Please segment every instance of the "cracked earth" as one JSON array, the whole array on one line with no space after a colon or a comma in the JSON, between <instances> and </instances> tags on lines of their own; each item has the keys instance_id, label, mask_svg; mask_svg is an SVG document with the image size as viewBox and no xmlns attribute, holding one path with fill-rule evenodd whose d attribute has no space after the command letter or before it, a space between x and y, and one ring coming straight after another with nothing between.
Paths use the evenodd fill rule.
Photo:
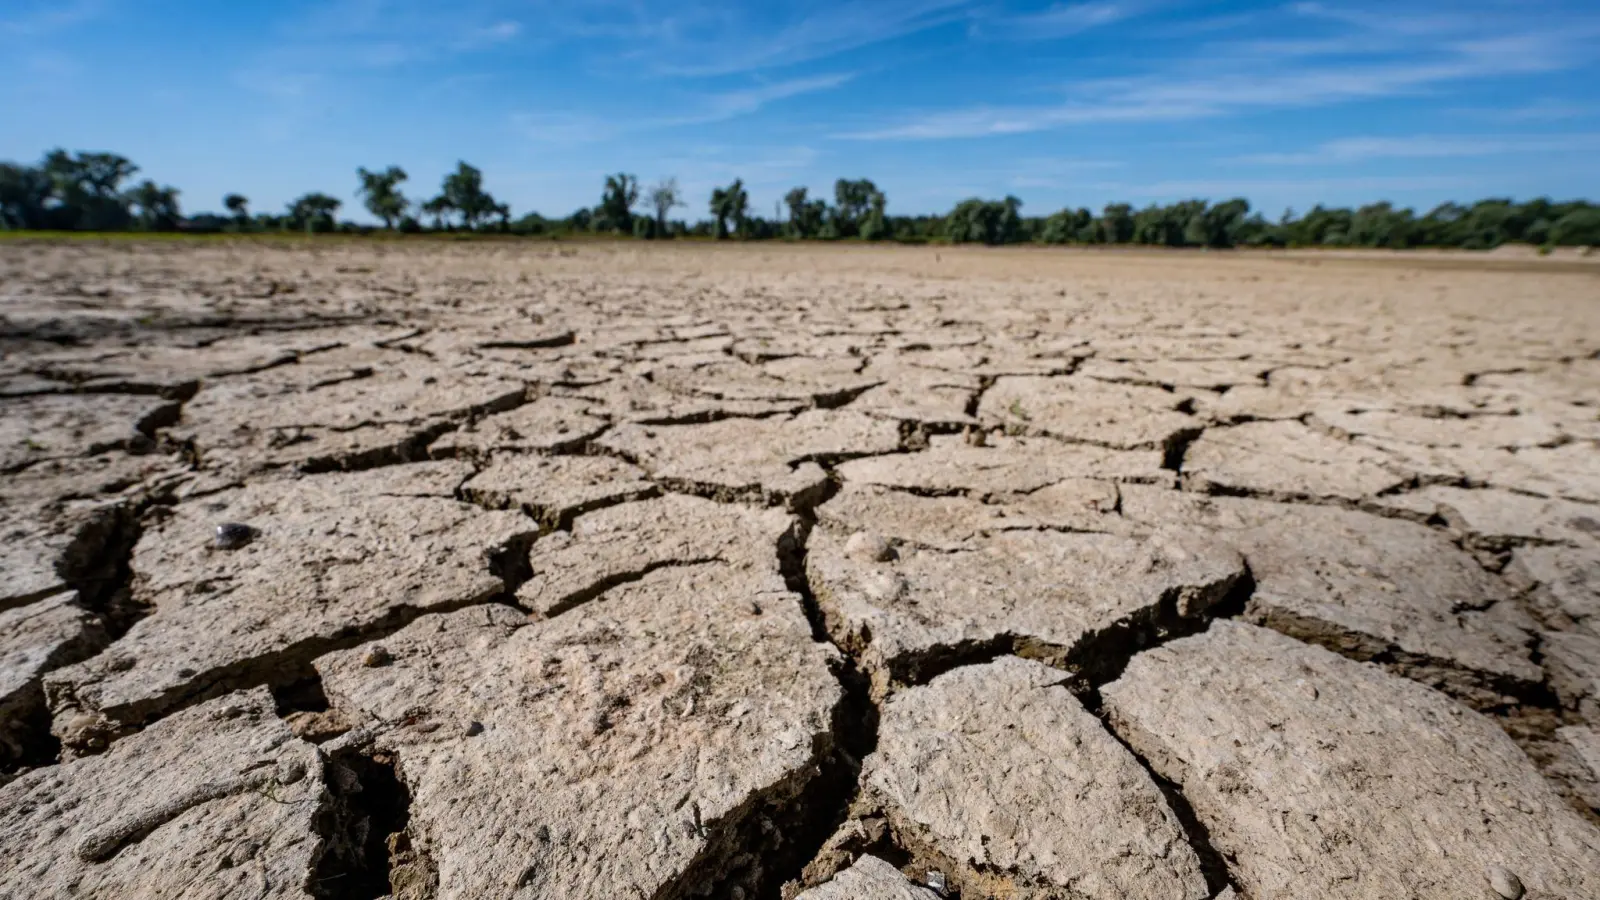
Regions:
<instances>
[{"instance_id":1,"label":"cracked earth","mask_svg":"<svg viewBox=\"0 0 1600 900\"><path fill-rule=\"evenodd\" d=\"M631 898L1438 898L1600 898L1600 266L1410 257L1105 254L919 249L329 242L4 243L0 256L0 897Z\"/></svg>"}]
</instances>

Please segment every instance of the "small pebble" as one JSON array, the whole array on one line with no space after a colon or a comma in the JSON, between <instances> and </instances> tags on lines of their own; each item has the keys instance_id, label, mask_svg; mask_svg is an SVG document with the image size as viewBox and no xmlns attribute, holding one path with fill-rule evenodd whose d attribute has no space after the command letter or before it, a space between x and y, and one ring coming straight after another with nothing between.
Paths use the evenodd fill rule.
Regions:
<instances>
[{"instance_id":1,"label":"small pebble","mask_svg":"<svg viewBox=\"0 0 1600 900\"><path fill-rule=\"evenodd\" d=\"M362 658L363 666L371 668L380 667L392 662L393 658L389 651L381 645L373 645L367 649Z\"/></svg>"},{"instance_id":2,"label":"small pebble","mask_svg":"<svg viewBox=\"0 0 1600 900\"><path fill-rule=\"evenodd\" d=\"M884 562L893 558L893 549L887 540L876 534L862 531L854 534L847 540L845 548L847 554L858 558L876 562Z\"/></svg>"},{"instance_id":3,"label":"small pebble","mask_svg":"<svg viewBox=\"0 0 1600 900\"><path fill-rule=\"evenodd\" d=\"M930 870L926 876L925 883L928 888L942 897L946 895L947 885L944 875L940 872L935 870Z\"/></svg>"},{"instance_id":4,"label":"small pebble","mask_svg":"<svg viewBox=\"0 0 1600 900\"><path fill-rule=\"evenodd\" d=\"M255 529L248 525L240 523L224 523L217 526L214 544L217 549L226 550L234 550L244 547L252 541L256 533Z\"/></svg>"},{"instance_id":5,"label":"small pebble","mask_svg":"<svg viewBox=\"0 0 1600 900\"><path fill-rule=\"evenodd\" d=\"M1525 889L1519 878L1506 868L1499 866L1489 866L1487 873L1491 888L1501 897L1507 900L1519 900L1525 895Z\"/></svg>"}]
</instances>

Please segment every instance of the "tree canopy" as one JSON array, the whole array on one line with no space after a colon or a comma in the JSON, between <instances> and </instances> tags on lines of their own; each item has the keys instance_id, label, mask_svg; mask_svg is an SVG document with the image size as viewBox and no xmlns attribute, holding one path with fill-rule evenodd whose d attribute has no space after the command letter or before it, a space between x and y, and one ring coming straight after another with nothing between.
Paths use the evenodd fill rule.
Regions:
<instances>
[{"instance_id":1,"label":"tree canopy","mask_svg":"<svg viewBox=\"0 0 1600 900\"><path fill-rule=\"evenodd\" d=\"M645 238L700 237L762 239L939 241L988 244L1108 245L1131 244L1179 248L1286 247L1456 248L1489 249L1512 241L1545 246L1600 246L1600 206L1581 200L1487 198L1468 205L1447 202L1423 213L1379 201L1352 209L1321 206L1268 219L1241 197L1215 202L1199 198L1137 208L1125 203L1108 203L1098 212L1071 206L1039 217L1024 217L1020 198L968 198L943 215L890 215L887 194L868 178L836 180L831 203L800 185L787 191L773 219L752 215L748 188L742 179L711 189L706 220L691 222L669 220L687 199L675 178L665 178L646 191L631 173L605 176L598 204L555 219L528 212L513 221L510 209L485 190L482 171L462 160L442 181L439 194L415 204L398 190L408 175L399 165L357 169L355 195L384 228L410 232L446 229L532 235L596 232ZM116 153L53 149L33 165L0 161L0 228L35 230L138 230L360 232L371 227L337 220L342 202L323 192L308 193L289 203L283 214L250 214L248 198L232 192L221 199L228 215L182 213L179 189L146 179L129 186L140 167ZM635 214L642 200L651 214Z\"/></svg>"},{"instance_id":2,"label":"tree canopy","mask_svg":"<svg viewBox=\"0 0 1600 900\"><path fill-rule=\"evenodd\" d=\"M307 193L288 205L289 228L309 232L326 232L333 231L335 226L334 217L343 202L338 199L320 192Z\"/></svg>"},{"instance_id":3,"label":"tree canopy","mask_svg":"<svg viewBox=\"0 0 1600 900\"><path fill-rule=\"evenodd\" d=\"M500 204L484 189L482 171L461 160L455 172L444 176L439 195L423 204L422 211L435 219L436 227L453 215L459 215L463 229L473 230L492 217L499 216L503 221L509 217L509 208Z\"/></svg>"},{"instance_id":4,"label":"tree canopy","mask_svg":"<svg viewBox=\"0 0 1600 900\"><path fill-rule=\"evenodd\" d=\"M1018 242L1021 236L1022 223L1019 213L1022 203L1019 199L1009 196L1001 201L987 201L977 198L961 201L945 219L945 236L955 243L973 242L994 245Z\"/></svg>"},{"instance_id":5,"label":"tree canopy","mask_svg":"<svg viewBox=\"0 0 1600 900\"><path fill-rule=\"evenodd\" d=\"M742 179L737 179L726 188L715 188L711 194L710 209L716 225L714 236L720 239L728 235L727 223L731 221L734 226L734 232L741 237L746 237L749 204L748 195L743 185Z\"/></svg>"},{"instance_id":6,"label":"tree canopy","mask_svg":"<svg viewBox=\"0 0 1600 900\"><path fill-rule=\"evenodd\" d=\"M383 221L385 228L394 228L409 207L409 201L398 191L398 185L408 179L407 173L398 166L391 166L380 172L370 171L363 167L356 170L361 183L356 195L363 198L366 209L375 217Z\"/></svg>"},{"instance_id":7,"label":"tree canopy","mask_svg":"<svg viewBox=\"0 0 1600 900\"><path fill-rule=\"evenodd\" d=\"M828 216L827 202L820 199L808 199L808 189L802 186L791 189L785 196L785 203L789 211L788 226L788 236L795 238L813 238L821 235Z\"/></svg>"},{"instance_id":8,"label":"tree canopy","mask_svg":"<svg viewBox=\"0 0 1600 900\"><path fill-rule=\"evenodd\" d=\"M649 197L651 205L655 211L654 232L653 237L665 237L669 232L668 218L673 208L685 206L676 178L666 178L651 189Z\"/></svg>"},{"instance_id":9,"label":"tree canopy","mask_svg":"<svg viewBox=\"0 0 1600 900\"><path fill-rule=\"evenodd\" d=\"M632 208L638 201L640 191L637 178L631 174L619 173L606 178L601 201L598 210L601 221L597 230L609 231L620 234L633 234L633 219Z\"/></svg>"},{"instance_id":10,"label":"tree canopy","mask_svg":"<svg viewBox=\"0 0 1600 900\"><path fill-rule=\"evenodd\" d=\"M155 182L146 179L134 187L128 194L129 203L136 211L136 219L142 229L150 231L172 230L176 228L181 215L178 200L179 191L175 188L158 186Z\"/></svg>"}]
</instances>

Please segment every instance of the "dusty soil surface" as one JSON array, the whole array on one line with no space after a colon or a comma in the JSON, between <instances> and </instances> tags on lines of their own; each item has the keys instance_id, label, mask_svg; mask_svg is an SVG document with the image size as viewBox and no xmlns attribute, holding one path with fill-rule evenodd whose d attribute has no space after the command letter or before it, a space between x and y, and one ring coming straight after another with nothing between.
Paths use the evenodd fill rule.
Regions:
<instances>
[{"instance_id":1,"label":"dusty soil surface","mask_svg":"<svg viewBox=\"0 0 1600 900\"><path fill-rule=\"evenodd\" d=\"M329 240L325 242L0 243L0 897L793 898L1596 898L1600 885L1600 265L1471 257L1188 254Z\"/></svg>"}]
</instances>

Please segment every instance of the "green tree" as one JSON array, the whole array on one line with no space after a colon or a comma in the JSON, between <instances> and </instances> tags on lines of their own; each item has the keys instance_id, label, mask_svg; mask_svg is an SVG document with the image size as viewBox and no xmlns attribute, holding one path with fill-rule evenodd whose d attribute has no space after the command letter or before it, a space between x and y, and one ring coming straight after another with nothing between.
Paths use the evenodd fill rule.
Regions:
<instances>
[{"instance_id":1,"label":"green tree","mask_svg":"<svg viewBox=\"0 0 1600 900\"><path fill-rule=\"evenodd\" d=\"M319 192L313 192L302 196L288 206L287 226L292 229L303 230L308 233L333 231L335 227L334 217L342 203L339 199Z\"/></svg>"},{"instance_id":2,"label":"green tree","mask_svg":"<svg viewBox=\"0 0 1600 900\"><path fill-rule=\"evenodd\" d=\"M46 154L41 168L52 184L52 199L56 205L53 218L59 227L87 230L114 230L124 228L132 221L128 200L122 193L121 184L140 170L126 158L116 154L103 152L70 154L59 148Z\"/></svg>"},{"instance_id":3,"label":"green tree","mask_svg":"<svg viewBox=\"0 0 1600 900\"><path fill-rule=\"evenodd\" d=\"M633 234L633 220L632 207L638 202L640 190L636 176L624 173L606 177L602 198L598 208L601 219L596 229L625 234Z\"/></svg>"},{"instance_id":4,"label":"green tree","mask_svg":"<svg viewBox=\"0 0 1600 900\"><path fill-rule=\"evenodd\" d=\"M1347 244L1353 218L1351 211L1346 209L1332 209L1317 205L1307 212L1304 217L1290 224L1290 244L1302 246L1342 246Z\"/></svg>"},{"instance_id":5,"label":"green tree","mask_svg":"<svg viewBox=\"0 0 1600 900\"><path fill-rule=\"evenodd\" d=\"M669 236L668 223L668 216L673 208L684 206L681 193L676 178L666 178L650 190L649 201L655 212L655 220L654 237L664 238Z\"/></svg>"},{"instance_id":6,"label":"green tree","mask_svg":"<svg viewBox=\"0 0 1600 900\"><path fill-rule=\"evenodd\" d=\"M1567 213L1553 223L1549 231L1549 242L1562 246L1600 246L1600 208L1588 206Z\"/></svg>"},{"instance_id":7,"label":"green tree","mask_svg":"<svg viewBox=\"0 0 1600 900\"><path fill-rule=\"evenodd\" d=\"M1550 241L1550 234L1553 224L1547 217L1540 217L1530 222L1524 233L1524 240L1532 244L1543 245Z\"/></svg>"},{"instance_id":8,"label":"green tree","mask_svg":"<svg viewBox=\"0 0 1600 900\"><path fill-rule=\"evenodd\" d=\"M813 236L805 217L808 204L808 189L803 186L794 187L785 195L784 202L788 210L788 226L790 237L803 238Z\"/></svg>"},{"instance_id":9,"label":"green tree","mask_svg":"<svg viewBox=\"0 0 1600 900\"><path fill-rule=\"evenodd\" d=\"M1261 214L1257 213L1245 219L1238 228L1236 238L1237 244L1252 247L1284 247L1287 241L1284 225L1268 222Z\"/></svg>"},{"instance_id":10,"label":"green tree","mask_svg":"<svg viewBox=\"0 0 1600 900\"><path fill-rule=\"evenodd\" d=\"M175 230L181 217L178 199L179 191L171 186L162 187L147 178L128 192L128 201L137 211L137 221L142 229L149 231Z\"/></svg>"},{"instance_id":11,"label":"green tree","mask_svg":"<svg viewBox=\"0 0 1600 900\"><path fill-rule=\"evenodd\" d=\"M1419 241L1425 245L1442 246L1459 246L1464 240L1466 208L1450 201L1437 206L1424 215L1418 222ZM1301 243L1298 231L1295 243Z\"/></svg>"},{"instance_id":12,"label":"green tree","mask_svg":"<svg viewBox=\"0 0 1600 900\"><path fill-rule=\"evenodd\" d=\"M249 222L248 206L249 200L244 196L237 193L229 193L223 199L224 205L234 217L236 226L240 231L245 230Z\"/></svg>"},{"instance_id":13,"label":"green tree","mask_svg":"<svg viewBox=\"0 0 1600 900\"><path fill-rule=\"evenodd\" d=\"M1242 198L1235 198L1228 201L1207 207L1204 201L1196 201L1199 205L1199 210L1191 214L1191 221L1199 220L1199 240L1187 241L1192 245L1219 248L1233 247L1236 243L1239 231L1251 210L1248 201Z\"/></svg>"},{"instance_id":14,"label":"green tree","mask_svg":"<svg viewBox=\"0 0 1600 900\"><path fill-rule=\"evenodd\" d=\"M1020 238L1022 227L1019 211L1023 202L1013 196L1008 196L1002 201L986 201L979 198L971 198L960 203L945 218L945 237L956 243L981 243L993 245L1015 242Z\"/></svg>"},{"instance_id":15,"label":"green tree","mask_svg":"<svg viewBox=\"0 0 1600 900\"><path fill-rule=\"evenodd\" d=\"M859 235L861 223L873 207L874 197L880 193L872 181L865 179L852 180L840 179L835 182L835 205L832 218L834 229L839 237L853 237Z\"/></svg>"},{"instance_id":16,"label":"green tree","mask_svg":"<svg viewBox=\"0 0 1600 900\"><path fill-rule=\"evenodd\" d=\"M398 185L408 179L407 173L398 166L391 166L377 173L361 167L357 172L361 185L356 192L357 196L363 198L365 208L375 217L382 220L386 229L393 229L395 225L404 215L410 203L398 189Z\"/></svg>"},{"instance_id":17,"label":"green tree","mask_svg":"<svg viewBox=\"0 0 1600 900\"><path fill-rule=\"evenodd\" d=\"M419 211L430 218L433 230L443 230L446 226L446 219L455 212L448 197L441 194L420 204Z\"/></svg>"},{"instance_id":18,"label":"green tree","mask_svg":"<svg viewBox=\"0 0 1600 900\"><path fill-rule=\"evenodd\" d=\"M580 232L590 230L594 222L594 213L588 208L579 208L562 221L568 231Z\"/></svg>"},{"instance_id":19,"label":"green tree","mask_svg":"<svg viewBox=\"0 0 1600 900\"><path fill-rule=\"evenodd\" d=\"M39 229L48 227L47 207L52 195L52 183L50 178L41 168L0 162L0 227L12 229Z\"/></svg>"},{"instance_id":20,"label":"green tree","mask_svg":"<svg viewBox=\"0 0 1600 900\"><path fill-rule=\"evenodd\" d=\"M1087 209L1064 209L1047 218L1043 224L1038 236L1043 242L1051 244L1064 244L1073 242L1086 243L1095 243L1098 239L1098 231L1095 227L1092 215Z\"/></svg>"},{"instance_id":21,"label":"green tree","mask_svg":"<svg viewBox=\"0 0 1600 900\"><path fill-rule=\"evenodd\" d=\"M511 223L511 231L516 234L525 235L539 235L547 233L550 229L551 223L542 216L536 212L531 212Z\"/></svg>"},{"instance_id":22,"label":"green tree","mask_svg":"<svg viewBox=\"0 0 1600 900\"><path fill-rule=\"evenodd\" d=\"M710 198L709 210L715 222L714 238L718 240L724 239L726 235L726 227L727 215L726 210L728 201L727 190L723 188L713 188Z\"/></svg>"},{"instance_id":23,"label":"green tree","mask_svg":"<svg viewBox=\"0 0 1600 900\"><path fill-rule=\"evenodd\" d=\"M423 205L422 211L435 219L436 228L452 213L461 216L462 226L473 231L488 217L501 214L502 206L494 200L492 195L483 190L482 171L461 160L456 171L446 176L442 183L441 194ZM510 215L508 207L502 217Z\"/></svg>"},{"instance_id":24,"label":"green tree","mask_svg":"<svg viewBox=\"0 0 1600 900\"><path fill-rule=\"evenodd\" d=\"M1349 243L1356 246L1400 249L1413 245L1417 231L1414 215L1410 209L1396 210L1387 201L1360 207L1351 217L1346 237Z\"/></svg>"},{"instance_id":25,"label":"green tree","mask_svg":"<svg viewBox=\"0 0 1600 900\"><path fill-rule=\"evenodd\" d=\"M871 241L880 240L889 234L886 212L886 194L874 188L868 199L868 207L858 226L858 234L862 239Z\"/></svg>"},{"instance_id":26,"label":"green tree","mask_svg":"<svg viewBox=\"0 0 1600 900\"><path fill-rule=\"evenodd\" d=\"M797 238L810 238L822 236L827 215L827 205L824 199L808 199L808 189L802 186L791 189L785 196L784 202L789 212L787 227L789 236Z\"/></svg>"},{"instance_id":27,"label":"green tree","mask_svg":"<svg viewBox=\"0 0 1600 900\"><path fill-rule=\"evenodd\" d=\"M1100 222L1100 241L1109 244L1123 244L1132 242L1135 231L1134 215L1130 204L1116 203L1104 206Z\"/></svg>"},{"instance_id":28,"label":"green tree","mask_svg":"<svg viewBox=\"0 0 1600 900\"><path fill-rule=\"evenodd\" d=\"M737 234L744 237L748 215L748 196L741 179L736 179L728 188L714 188L711 197L710 210L715 220L715 237L720 240L728 235L727 224L731 221Z\"/></svg>"}]
</instances>

